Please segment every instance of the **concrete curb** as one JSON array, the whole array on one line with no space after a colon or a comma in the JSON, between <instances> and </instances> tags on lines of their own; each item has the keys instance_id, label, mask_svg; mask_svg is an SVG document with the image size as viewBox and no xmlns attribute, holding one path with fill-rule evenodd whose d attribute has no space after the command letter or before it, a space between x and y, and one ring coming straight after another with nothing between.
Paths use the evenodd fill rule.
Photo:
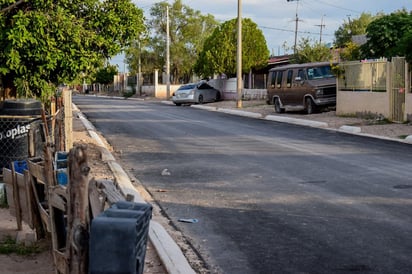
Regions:
<instances>
[{"instance_id":1,"label":"concrete curb","mask_svg":"<svg viewBox=\"0 0 412 274\"><path fill-rule=\"evenodd\" d=\"M279 122L294 124L299 125L308 126L318 128L328 128L328 124L324 122L320 122L316 121L301 119L286 117L277 116L273 115L268 115L264 118L267 120Z\"/></svg>"},{"instance_id":2,"label":"concrete curb","mask_svg":"<svg viewBox=\"0 0 412 274\"><path fill-rule=\"evenodd\" d=\"M201 105L191 105L192 108L201 109L211 111L217 111L217 107L213 107Z\"/></svg>"},{"instance_id":3,"label":"concrete curb","mask_svg":"<svg viewBox=\"0 0 412 274\"><path fill-rule=\"evenodd\" d=\"M172 238L160 224L154 221L150 221L149 230L149 238L155 249L166 270L170 274L195 274L195 272L190 265L180 249ZM102 154L102 159L105 158L109 166L112 171L116 181L124 195L133 195L134 199L134 202L145 202L133 185L128 175L116 161L112 154L109 152L104 143L96 132L94 127L79 110L75 104L73 104L73 109L78 111L78 116L82 121L91 137L97 141L101 148Z\"/></svg>"},{"instance_id":4,"label":"concrete curb","mask_svg":"<svg viewBox=\"0 0 412 274\"><path fill-rule=\"evenodd\" d=\"M350 126L344 125L339 128L339 131L341 131L349 133L361 133L361 129L360 127Z\"/></svg>"},{"instance_id":5,"label":"concrete curb","mask_svg":"<svg viewBox=\"0 0 412 274\"><path fill-rule=\"evenodd\" d=\"M219 108L218 107L217 112L219 112L236 115L246 117L254 118L258 118L259 119L263 117L263 115L259 113L249 112L241 110L227 109L223 108Z\"/></svg>"}]
</instances>

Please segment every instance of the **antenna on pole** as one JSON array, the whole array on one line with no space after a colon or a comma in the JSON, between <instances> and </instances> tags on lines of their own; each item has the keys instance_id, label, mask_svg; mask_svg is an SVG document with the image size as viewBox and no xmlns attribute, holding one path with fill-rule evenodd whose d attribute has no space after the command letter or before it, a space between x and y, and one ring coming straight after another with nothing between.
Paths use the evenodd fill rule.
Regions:
<instances>
[{"instance_id":1,"label":"antenna on pole","mask_svg":"<svg viewBox=\"0 0 412 274\"><path fill-rule=\"evenodd\" d=\"M322 42L322 31L325 26L323 23L324 18L324 14L323 16L322 14L321 23L320 25L314 25L320 27L320 35L319 44L323 43Z\"/></svg>"},{"instance_id":2,"label":"antenna on pole","mask_svg":"<svg viewBox=\"0 0 412 274\"><path fill-rule=\"evenodd\" d=\"M291 2L296 1L297 3L296 8L295 25L295 32L294 49L294 54L296 54L297 42L298 25L299 20L298 13L298 1L300 0L287 0L287 2Z\"/></svg>"}]
</instances>

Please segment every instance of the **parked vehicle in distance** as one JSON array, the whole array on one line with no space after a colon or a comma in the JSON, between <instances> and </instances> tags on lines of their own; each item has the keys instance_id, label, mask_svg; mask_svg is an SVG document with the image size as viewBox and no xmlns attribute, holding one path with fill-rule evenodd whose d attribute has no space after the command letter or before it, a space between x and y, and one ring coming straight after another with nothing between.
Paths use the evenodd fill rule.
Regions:
<instances>
[{"instance_id":1,"label":"parked vehicle in distance","mask_svg":"<svg viewBox=\"0 0 412 274\"><path fill-rule=\"evenodd\" d=\"M220 101L222 97L220 91L210 86L206 81L202 81L197 83L191 83L183 85L177 90L173 93L172 99L173 103L177 106L184 104L202 104L204 103Z\"/></svg>"},{"instance_id":2,"label":"parked vehicle in distance","mask_svg":"<svg viewBox=\"0 0 412 274\"><path fill-rule=\"evenodd\" d=\"M336 106L336 79L331 70L330 62L318 62L316 63L294 64L277 67L269 70L267 86L267 103L274 105L276 113L281 113L285 111L295 111L304 110L308 114L314 113L321 107Z\"/></svg>"}]
</instances>

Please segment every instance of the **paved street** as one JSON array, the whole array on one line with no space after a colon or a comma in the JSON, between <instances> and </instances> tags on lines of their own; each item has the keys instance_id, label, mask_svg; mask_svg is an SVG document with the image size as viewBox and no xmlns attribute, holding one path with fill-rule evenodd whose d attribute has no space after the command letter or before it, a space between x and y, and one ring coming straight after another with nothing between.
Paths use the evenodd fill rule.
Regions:
<instances>
[{"instance_id":1,"label":"paved street","mask_svg":"<svg viewBox=\"0 0 412 274\"><path fill-rule=\"evenodd\" d=\"M75 96L73 100L88 118L103 134L113 147L124 166L138 178L164 210L173 225L180 229L204 260L212 273L350 273L407 273L411 271L412 229L412 185L410 178L412 167L412 153L410 145L350 135L311 128L242 117L190 108L127 100L117 100ZM195 223L180 222L181 218L196 219Z\"/></svg>"}]
</instances>

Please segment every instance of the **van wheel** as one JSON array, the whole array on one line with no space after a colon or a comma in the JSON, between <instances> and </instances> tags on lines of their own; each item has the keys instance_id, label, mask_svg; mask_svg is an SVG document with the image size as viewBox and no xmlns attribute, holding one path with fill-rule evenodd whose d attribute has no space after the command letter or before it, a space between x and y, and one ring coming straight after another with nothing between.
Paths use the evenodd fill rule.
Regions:
<instances>
[{"instance_id":1,"label":"van wheel","mask_svg":"<svg viewBox=\"0 0 412 274\"><path fill-rule=\"evenodd\" d=\"M217 102L221 100L221 97L220 92L217 92L216 95L215 102Z\"/></svg>"},{"instance_id":2,"label":"van wheel","mask_svg":"<svg viewBox=\"0 0 412 274\"><path fill-rule=\"evenodd\" d=\"M198 103L201 104L203 104L204 100L203 102L203 95L199 95L198 99Z\"/></svg>"},{"instance_id":3,"label":"van wheel","mask_svg":"<svg viewBox=\"0 0 412 274\"><path fill-rule=\"evenodd\" d=\"M307 97L305 100L305 106L306 112L307 114L311 114L315 113L316 107L315 105L310 97Z\"/></svg>"},{"instance_id":4,"label":"van wheel","mask_svg":"<svg viewBox=\"0 0 412 274\"><path fill-rule=\"evenodd\" d=\"M279 98L275 98L274 103L275 112L278 113L283 113L284 111L285 110L281 108L280 102Z\"/></svg>"}]
</instances>

